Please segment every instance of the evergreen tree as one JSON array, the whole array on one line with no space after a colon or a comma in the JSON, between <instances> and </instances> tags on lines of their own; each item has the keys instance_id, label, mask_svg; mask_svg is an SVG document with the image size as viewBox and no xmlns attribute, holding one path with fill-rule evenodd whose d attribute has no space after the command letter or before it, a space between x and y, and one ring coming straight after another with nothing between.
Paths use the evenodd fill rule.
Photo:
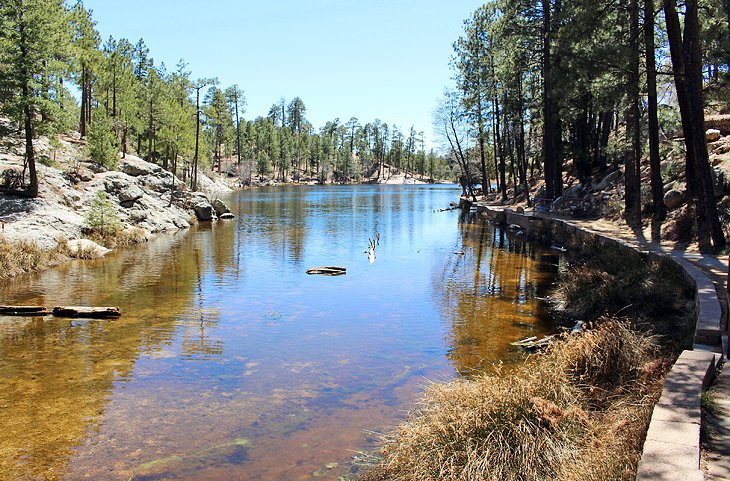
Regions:
<instances>
[{"instance_id":1,"label":"evergreen tree","mask_svg":"<svg viewBox=\"0 0 730 481\"><path fill-rule=\"evenodd\" d=\"M0 95L3 112L17 121L24 131L25 143L25 159L29 175L28 189L15 193L32 197L37 197L39 189L33 141L42 131L56 124L48 121L57 115L59 106L55 99L59 82L53 80L62 76L66 69L64 63L69 53L70 47L68 12L61 0L4 0L0 5L0 65L4 66L0 81Z\"/></svg>"}]
</instances>

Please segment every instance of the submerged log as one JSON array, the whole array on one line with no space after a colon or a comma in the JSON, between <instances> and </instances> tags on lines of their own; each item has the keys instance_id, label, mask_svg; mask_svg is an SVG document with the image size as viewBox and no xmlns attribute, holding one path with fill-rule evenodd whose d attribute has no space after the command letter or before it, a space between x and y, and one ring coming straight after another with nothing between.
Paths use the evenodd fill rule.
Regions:
<instances>
[{"instance_id":1,"label":"submerged log","mask_svg":"<svg viewBox=\"0 0 730 481\"><path fill-rule=\"evenodd\" d=\"M324 267L319 267L307 269L306 273L312 275L320 275L335 276L342 275L346 274L346 268L337 266L322 266Z\"/></svg>"},{"instance_id":2,"label":"submerged log","mask_svg":"<svg viewBox=\"0 0 730 481\"><path fill-rule=\"evenodd\" d=\"M0 306L0 315L13 316L43 316L51 314L45 307L41 306Z\"/></svg>"},{"instance_id":3,"label":"submerged log","mask_svg":"<svg viewBox=\"0 0 730 481\"><path fill-rule=\"evenodd\" d=\"M53 315L59 317L80 318L78 317L89 318L103 319L108 318L117 318L121 316L121 313L118 307L98 307L76 306L58 306L53 308Z\"/></svg>"}]
</instances>

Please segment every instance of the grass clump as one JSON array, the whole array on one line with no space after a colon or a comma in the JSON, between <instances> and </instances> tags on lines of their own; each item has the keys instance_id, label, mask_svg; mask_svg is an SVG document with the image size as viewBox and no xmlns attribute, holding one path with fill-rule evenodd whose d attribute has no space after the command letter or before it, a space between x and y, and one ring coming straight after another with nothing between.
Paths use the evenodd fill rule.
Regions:
<instances>
[{"instance_id":1,"label":"grass clump","mask_svg":"<svg viewBox=\"0 0 730 481\"><path fill-rule=\"evenodd\" d=\"M5 279L22 274L42 270L59 264L68 258L68 254L65 241L61 241L55 248L45 249L41 247L33 241L23 240L16 242L10 242L0 235L0 279Z\"/></svg>"},{"instance_id":2,"label":"grass clump","mask_svg":"<svg viewBox=\"0 0 730 481\"><path fill-rule=\"evenodd\" d=\"M571 262L570 267L561 273L559 284L553 296L557 309L564 315L578 319L588 320L603 316L619 315L635 318L649 318L657 320L652 327L654 332L675 338L684 337L686 333L678 334L683 325L692 324L683 321L694 294L682 275L679 267L671 261L664 258L651 258L639 253L626 250L619 254L614 250L599 246L594 246Z\"/></svg>"},{"instance_id":3,"label":"grass clump","mask_svg":"<svg viewBox=\"0 0 730 481\"><path fill-rule=\"evenodd\" d=\"M626 323L606 319L596 328L580 336L565 336L545 353L531 357L510 373L499 371L469 379L430 386L416 409L398 429L384 440L381 461L360 478L365 481L408 480L430 481L465 480L535 481L546 480L634 480L645 433L653 405L659 395L667 364L658 359L658 349L653 337L634 331Z\"/></svg>"}]
</instances>

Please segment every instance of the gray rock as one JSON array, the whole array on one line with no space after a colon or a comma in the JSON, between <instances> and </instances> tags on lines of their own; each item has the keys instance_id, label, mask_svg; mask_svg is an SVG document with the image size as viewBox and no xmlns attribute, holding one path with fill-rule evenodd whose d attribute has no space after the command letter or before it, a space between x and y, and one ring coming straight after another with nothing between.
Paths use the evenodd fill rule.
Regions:
<instances>
[{"instance_id":1,"label":"gray rock","mask_svg":"<svg viewBox=\"0 0 730 481\"><path fill-rule=\"evenodd\" d=\"M686 201L686 197L685 193L675 189L671 189L664 196L663 200L665 205L669 210L673 210L681 206Z\"/></svg>"},{"instance_id":2,"label":"gray rock","mask_svg":"<svg viewBox=\"0 0 730 481\"><path fill-rule=\"evenodd\" d=\"M714 194L716 198L722 198L728 190L728 180L724 171L716 167L711 170L711 172L713 183L713 188Z\"/></svg>"},{"instance_id":3,"label":"gray rock","mask_svg":"<svg viewBox=\"0 0 730 481\"><path fill-rule=\"evenodd\" d=\"M233 219L235 218L235 215L231 213L224 213L219 216L219 218L224 220Z\"/></svg>"},{"instance_id":4,"label":"gray rock","mask_svg":"<svg viewBox=\"0 0 730 481\"><path fill-rule=\"evenodd\" d=\"M219 199L215 199L212 203L212 206L216 213L218 217L220 217L224 214L226 214L230 213L230 209L228 207L224 202Z\"/></svg>"},{"instance_id":5,"label":"gray rock","mask_svg":"<svg viewBox=\"0 0 730 481\"><path fill-rule=\"evenodd\" d=\"M171 191L173 186L173 177L171 173L163 171L157 173L141 177L144 183L145 187L159 193L167 193ZM182 190L186 189L186 186L178 180L175 180L175 190Z\"/></svg>"},{"instance_id":6,"label":"gray rock","mask_svg":"<svg viewBox=\"0 0 730 481\"><path fill-rule=\"evenodd\" d=\"M622 172L618 170L612 172L607 175L598 183L593 185L590 189L591 192L598 192L606 190L609 186L612 183L620 178Z\"/></svg>"},{"instance_id":7,"label":"gray rock","mask_svg":"<svg viewBox=\"0 0 730 481\"><path fill-rule=\"evenodd\" d=\"M108 169L99 163L91 162L87 164L89 169L93 172L97 174L99 173L103 173L108 171Z\"/></svg>"},{"instance_id":8,"label":"gray rock","mask_svg":"<svg viewBox=\"0 0 730 481\"><path fill-rule=\"evenodd\" d=\"M574 199L581 197L583 193L583 187L581 184L577 184L573 186L568 188L563 191L563 196L567 198Z\"/></svg>"},{"instance_id":9,"label":"gray rock","mask_svg":"<svg viewBox=\"0 0 730 481\"><path fill-rule=\"evenodd\" d=\"M107 176L104 180L104 188L109 194L117 196L119 202L128 204L140 199L141 199L145 192L136 184L118 174L113 174Z\"/></svg>"},{"instance_id":10,"label":"gray rock","mask_svg":"<svg viewBox=\"0 0 730 481\"><path fill-rule=\"evenodd\" d=\"M93 259L102 257L111 251L111 250L95 242L88 239L74 239L76 240L71 240L66 243L70 256L78 258L89 258Z\"/></svg>"},{"instance_id":11,"label":"gray rock","mask_svg":"<svg viewBox=\"0 0 730 481\"><path fill-rule=\"evenodd\" d=\"M714 142L720 139L721 135L720 131L716 129L707 129L705 133L707 143L708 142Z\"/></svg>"},{"instance_id":12,"label":"gray rock","mask_svg":"<svg viewBox=\"0 0 730 481\"><path fill-rule=\"evenodd\" d=\"M188 205L194 212L199 221L209 221L213 219L214 215L214 210L208 199L204 194L197 192L189 193L188 200Z\"/></svg>"},{"instance_id":13,"label":"gray rock","mask_svg":"<svg viewBox=\"0 0 730 481\"><path fill-rule=\"evenodd\" d=\"M142 198L145 192L132 180L121 174L113 173L106 176L104 180L105 189L109 194L117 196L120 202L123 203L129 204Z\"/></svg>"},{"instance_id":14,"label":"gray rock","mask_svg":"<svg viewBox=\"0 0 730 481\"><path fill-rule=\"evenodd\" d=\"M87 182L93 179L94 175L93 171L89 169L84 167L80 167L78 170L78 178L82 181Z\"/></svg>"},{"instance_id":15,"label":"gray rock","mask_svg":"<svg viewBox=\"0 0 730 481\"><path fill-rule=\"evenodd\" d=\"M120 170L126 174L135 177L160 173L164 170L156 165L139 159L125 158L120 163Z\"/></svg>"}]
</instances>

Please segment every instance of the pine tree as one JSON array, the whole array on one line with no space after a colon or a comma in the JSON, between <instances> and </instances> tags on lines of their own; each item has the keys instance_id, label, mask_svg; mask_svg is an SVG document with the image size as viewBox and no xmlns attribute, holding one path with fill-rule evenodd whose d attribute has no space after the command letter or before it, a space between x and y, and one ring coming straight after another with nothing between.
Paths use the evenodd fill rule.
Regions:
<instances>
[{"instance_id":1,"label":"pine tree","mask_svg":"<svg viewBox=\"0 0 730 481\"><path fill-rule=\"evenodd\" d=\"M4 66L0 81L3 112L17 120L24 130L25 146L25 159L30 179L26 189L14 193L31 197L37 197L39 190L33 142L41 129L55 125L47 119L53 118L59 105L52 101L50 90L55 83L52 77L59 77L65 69L61 62L68 56L70 46L68 14L62 0L4 0L0 5L0 65Z\"/></svg>"}]
</instances>

